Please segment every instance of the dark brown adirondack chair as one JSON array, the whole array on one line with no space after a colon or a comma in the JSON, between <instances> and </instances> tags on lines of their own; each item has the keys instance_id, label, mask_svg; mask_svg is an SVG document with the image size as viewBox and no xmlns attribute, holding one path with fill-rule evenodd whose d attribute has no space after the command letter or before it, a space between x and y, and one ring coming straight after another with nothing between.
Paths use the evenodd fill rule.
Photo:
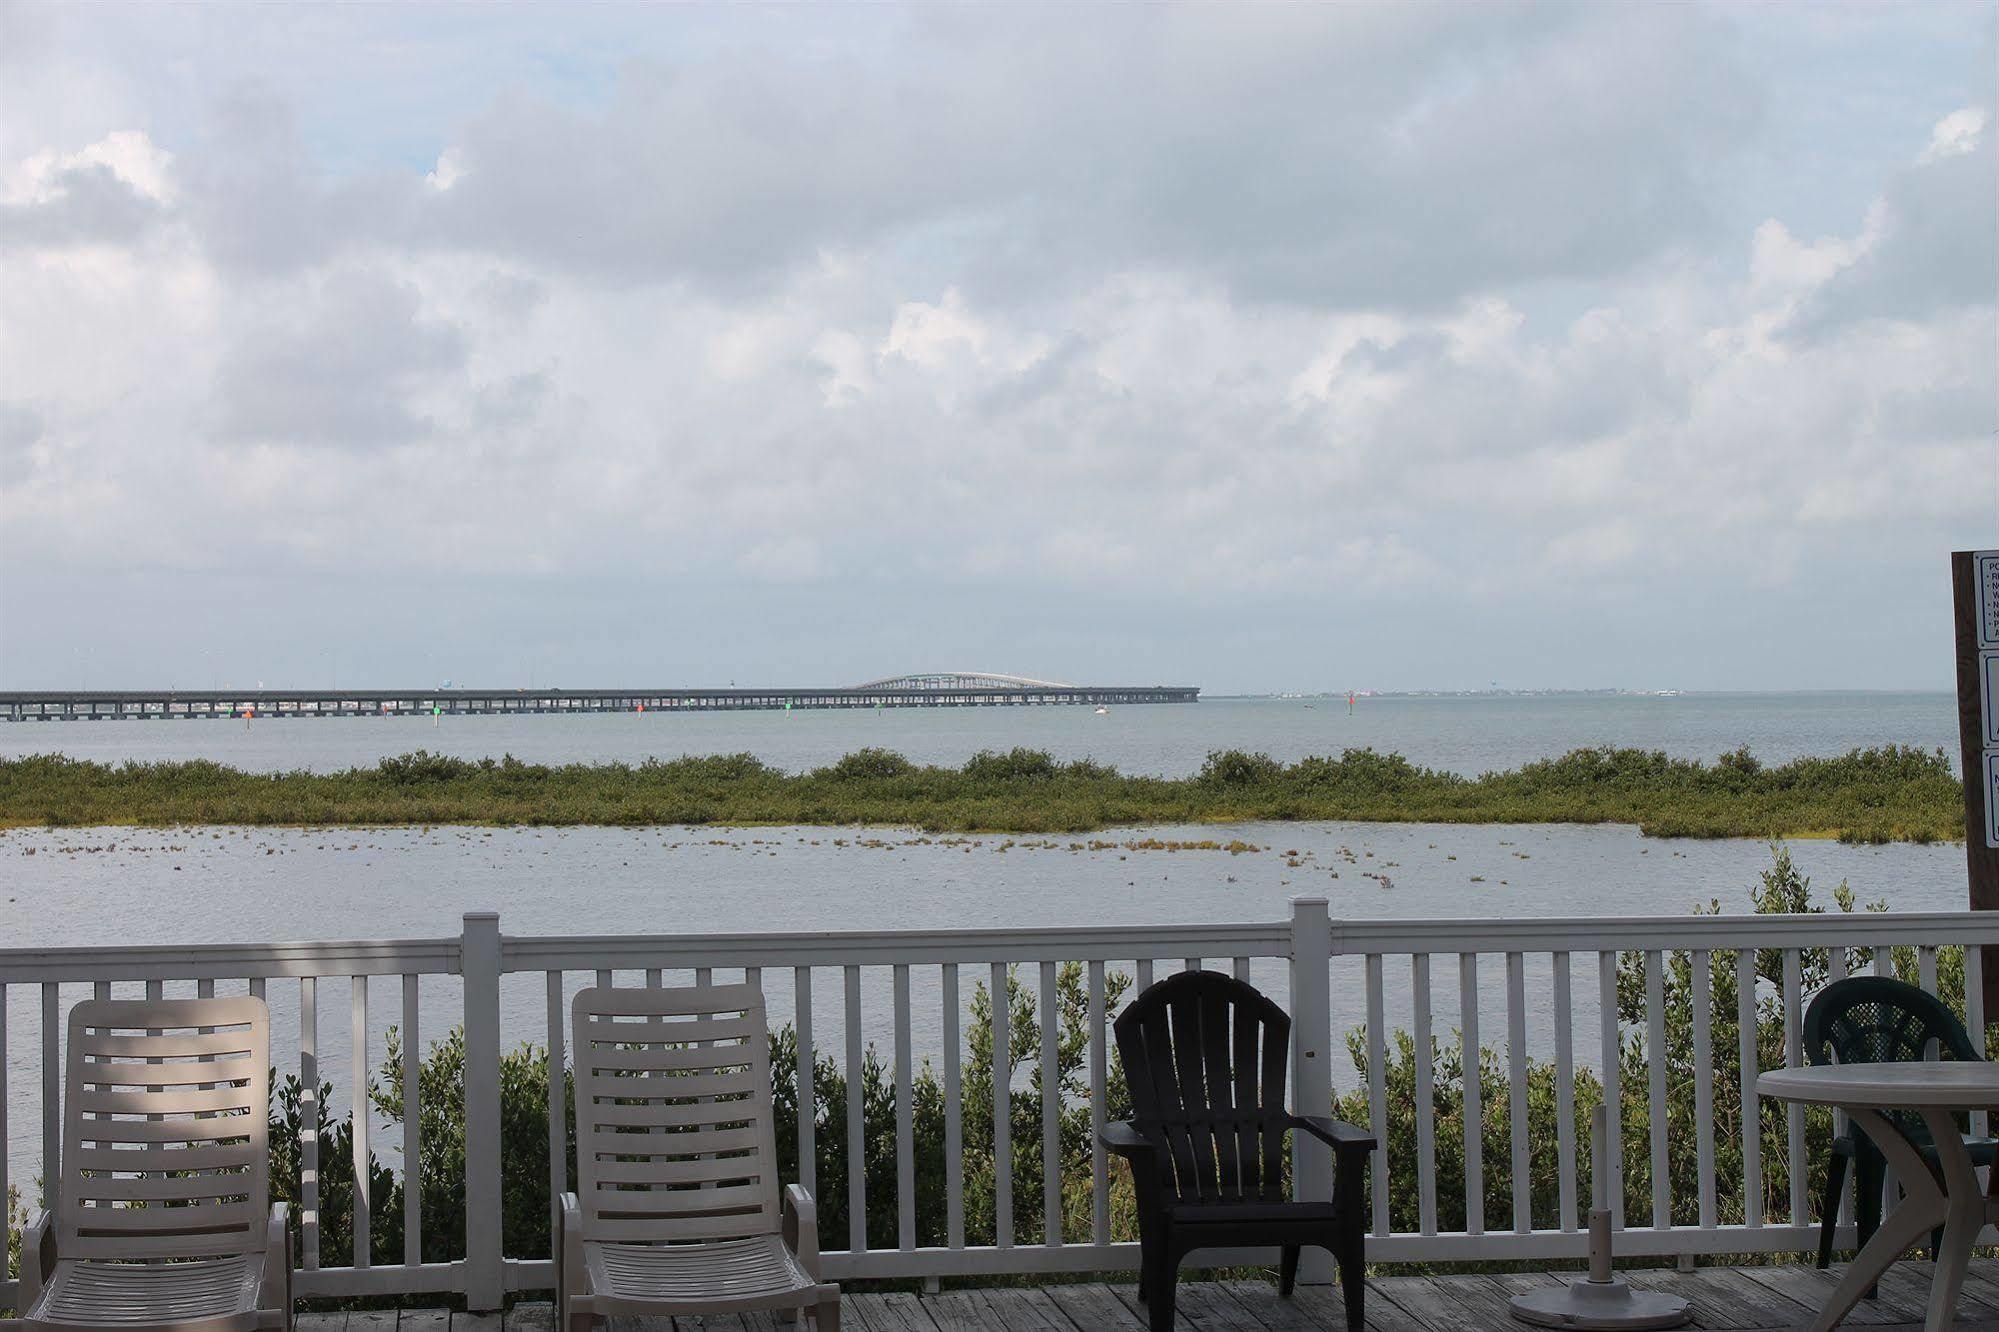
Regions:
<instances>
[{"instance_id":1,"label":"dark brown adirondack chair","mask_svg":"<svg viewBox=\"0 0 1999 1332\"><path fill-rule=\"evenodd\" d=\"M1376 1142L1366 1130L1325 1117L1291 1115L1284 1106L1291 1020L1282 1009L1250 985L1223 973L1192 970L1155 983L1129 1005L1114 1023L1117 1045L1135 1115L1129 1122L1106 1126L1104 1142L1131 1163L1141 1230L1140 1298L1147 1303L1152 1332L1167 1332L1174 1327L1174 1293L1180 1261L1196 1249L1279 1245L1281 1253L1280 1292L1288 1298L1294 1289L1301 1247L1318 1246L1331 1252L1338 1264L1350 1329L1364 1327L1364 1246L1363 1167ZM1335 1154L1334 1198L1328 1201L1290 1199L1286 1182L1286 1136L1297 1130L1327 1142Z\"/></svg>"}]
</instances>

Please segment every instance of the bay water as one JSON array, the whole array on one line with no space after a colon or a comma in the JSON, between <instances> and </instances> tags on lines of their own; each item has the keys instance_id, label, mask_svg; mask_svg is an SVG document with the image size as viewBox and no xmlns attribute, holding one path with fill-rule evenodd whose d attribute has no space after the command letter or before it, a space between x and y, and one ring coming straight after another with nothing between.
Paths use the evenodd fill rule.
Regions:
<instances>
[{"instance_id":1,"label":"bay water","mask_svg":"<svg viewBox=\"0 0 1999 1332\"><path fill-rule=\"evenodd\" d=\"M700 934L757 931L1231 922L1284 919L1295 895L1325 895L1334 917L1487 917L1681 913L1712 902L1738 912L1773 852L1759 841L1647 839L1626 825L1247 824L1101 831L1081 836L930 836L898 829L30 829L0 833L0 948L454 936L466 911L498 910L506 934ZM1945 693L1401 698L1290 700L1233 700L1114 710L1047 708L493 718L393 718L0 725L0 753L59 752L106 761L206 757L254 770L339 769L422 747L476 758L508 752L537 762L638 761L653 755L748 751L791 771L820 765L867 744L895 749L919 761L956 764L978 750L1023 745L1165 776L1192 773L1212 748L1243 747L1287 760L1364 744L1465 773L1510 767L1590 744L1629 745L1706 759L1744 743L1767 762L1888 742L1951 748L1955 711ZM1952 909L1965 902L1961 846L1853 846L1800 840L1789 849L1828 902L1835 883L1896 910ZM40 993L16 985L7 992L8 1153L16 1181L39 1170ZM318 988L320 1066L343 1112L351 1097L350 983L333 979ZM502 1025L507 1041L541 1040L547 1023L545 978L530 975L505 982ZM911 1041L919 1061L940 1050L939 976L914 968ZM818 1048L844 1050L842 975L824 968L813 977ZM1538 1058L1550 1055L1551 979L1545 955L1528 963L1528 1038ZM887 969L865 971L862 1036L886 1052L894 1038ZM383 977L371 983L365 1065L380 1064L388 1027L400 1021L400 985ZM450 977L422 982L421 1025L426 1044L458 1022L462 1000ZM297 986L273 982L274 1062L297 1069ZM1505 1032L1502 961L1485 958L1478 985L1488 1043ZM1335 1032L1361 1022L1360 967L1335 968ZM1438 1033L1462 1021L1457 981L1441 969L1434 984ZM765 978L774 1022L791 1018L791 978L779 970ZM1577 1032L1595 1030L1594 978L1577 972ZM1389 1020L1406 1026L1412 990L1407 976L1390 976ZM1289 985L1276 959L1252 963L1252 979L1281 999ZM965 969L967 996L984 971ZM591 979L570 973L566 994Z\"/></svg>"}]
</instances>

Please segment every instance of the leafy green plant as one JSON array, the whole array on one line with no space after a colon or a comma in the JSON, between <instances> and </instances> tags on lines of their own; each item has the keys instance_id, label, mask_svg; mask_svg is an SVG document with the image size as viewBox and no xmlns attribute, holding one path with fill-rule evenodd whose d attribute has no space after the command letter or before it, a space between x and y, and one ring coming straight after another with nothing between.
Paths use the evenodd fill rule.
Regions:
<instances>
[{"instance_id":1,"label":"leafy green plant","mask_svg":"<svg viewBox=\"0 0 1999 1332\"><path fill-rule=\"evenodd\" d=\"M869 747L846 755L817 774L835 781L855 781L868 782L881 781L905 776L915 771L915 766L902 755L885 749Z\"/></svg>"},{"instance_id":2,"label":"leafy green plant","mask_svg":"<svg viewBox=\"0 0 1999 1332\"><path fill-rule=\"evenodd\" d=\"M1269 786L1277 782L1284 774L1284 766L1266 754L1231 749L1214 751L1208 755L1195 780L1203 786L1228 790Z\"/></svg>"},{"instance_id":3,"label":"leafy green plant","mask_svg":"<svg viewBox=\"0 0 1999 1332\"><path fill-rule=\"evenodd\" d=\"M1787 1106L1765 1098L1744 1115L1736 955L1728 951L1707 956L1715 1218L1721 1224L1742 1224L1748 1211L1744 1163L1751 1132L1759 1149L1760 1215L1779 1219L1791 1216L1790 1127ZM1689 951L1668 951L1661 956L1669 1213L1673 1225L1698 1224L1700 1191L1694 1028L1695 958ZM1650 1079L1654 1052L1647 1047L1646 964L1642 952L1619 955L1616 998L1621 1031L1617 1120L1622 1145L1623 1209L1630 1225L1648 1224L1653 1216ZM1408 1033L1397 1031L1389 1042L1384 1070L1391 1217L1397 1230L1414 1229L1418 1221L1416 1083L1420 1055ZM1438 1038L1431 1047L1438 1228L1449 1231L1465 1225L1463 1130L1467 1070L1463 1042ZM1488 1226L1511 1222L1513 1194L1508 1068L1502 1050L1485 1047L1477 1060L1484 1215ZM1527 1064L1530 1216L1538 1228L1560 1222L1555 1064L1530 1057ZM1759 1069L1785 1064L1784 950L1764 949L1756 953L1753 1040ZM1828 910L1781 842L1772 844L1772 863L1747 896L1755 913L1816 913ZM1832 1138L1832 1111L1811 1106L1803 1113L1804 1223L1817 1224L1817 1181L1823 1179ZM1585 1213L1592 1190L1587 1124L1605 1092L1597 1072L1577 1067L1573 1083L1578 1204ZM1363 1085L1335 1097L1336 1116L1368 1123L1366 1032L1357 1030L1346 1039ZM1963 948L1945 946L1936 958L1938 993L1961 1012L1964 994ZM1835 967L1831 949L1799 949L1799 992L1807 995L1830 980ZM1895 949L1879 960L1887 971L1913 983L1919 976L1915 949ZM1843 963L1848 974L1876 965L1872 949L1848 949ZM1843 882L1832 890L1830 910L1858 910L1854 895Z\"/></svg>"},{"instance_id":4,"label":"leafy green plant","mask_svg":"<svg viewBox=\"0 0 1999 1332\"><path fill-rule=\"evenodd\" d=\"M1004 753L982 750L972 756L964 766L964 776L975 781L1010 782L1044 780L1057 774L1059 767L1051 755L1045 751L1017 747Z\"/></svg>"}]
</instances>

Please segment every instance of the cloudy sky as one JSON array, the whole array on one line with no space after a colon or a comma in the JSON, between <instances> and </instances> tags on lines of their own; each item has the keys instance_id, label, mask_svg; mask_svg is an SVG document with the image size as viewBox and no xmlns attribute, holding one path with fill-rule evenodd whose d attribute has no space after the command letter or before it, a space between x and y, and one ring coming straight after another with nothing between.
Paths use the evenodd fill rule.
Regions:
<instances>
[{"instance_id":1,"label":"cloudy sky","mask_svg":"<svg viewBox=\"0 0 1999 1332\"><path fill-rule=\"evenodd\" d=\"M1993 4L1729 7L1610 5L1267 8L49 7L0 2L0 687L296 683L821 684L944 667L1249 690L1360 686L1949 687L1948 550L1999 544L1999 13Z\"/></svg>"}]
</instances>

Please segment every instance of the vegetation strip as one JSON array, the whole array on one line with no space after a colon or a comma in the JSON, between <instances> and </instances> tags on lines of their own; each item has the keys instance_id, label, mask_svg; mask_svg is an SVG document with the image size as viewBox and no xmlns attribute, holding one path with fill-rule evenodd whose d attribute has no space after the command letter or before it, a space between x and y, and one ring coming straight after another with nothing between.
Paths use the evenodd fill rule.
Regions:
<instances>
[{"instance_id":1,"label":"vegetation strip","mask_svg":"<svg viewBox=\"0 0 1999 1332\"><path fill-rule=\"evenodd\" d=\"M1594 748L1473 778L1414 765L1401 756L1362 748L1285 765L1263 754L1219 750L1189 779L1130 776L1089 760L1061 762L1042 751L979 752L960 769L917 765L893 751L862 749L824 768L790 775L748 754L549 767L512 758L470 760L421 751L338 773L248 773L210 761L104 764L51 754L0 760L0 827L227 825L354 826L421 825L847 825L910 826L933 832L1076 833L1110 827L1296 820L1471 823L1635 823L1649 836L1729 837L1828 836L1860 842L1957 840L1963 835L1963 789L1945 753L1893 745L1766 767L1744 748L1707 763L1636 749Z\"/></svg>"}]
</instances>

